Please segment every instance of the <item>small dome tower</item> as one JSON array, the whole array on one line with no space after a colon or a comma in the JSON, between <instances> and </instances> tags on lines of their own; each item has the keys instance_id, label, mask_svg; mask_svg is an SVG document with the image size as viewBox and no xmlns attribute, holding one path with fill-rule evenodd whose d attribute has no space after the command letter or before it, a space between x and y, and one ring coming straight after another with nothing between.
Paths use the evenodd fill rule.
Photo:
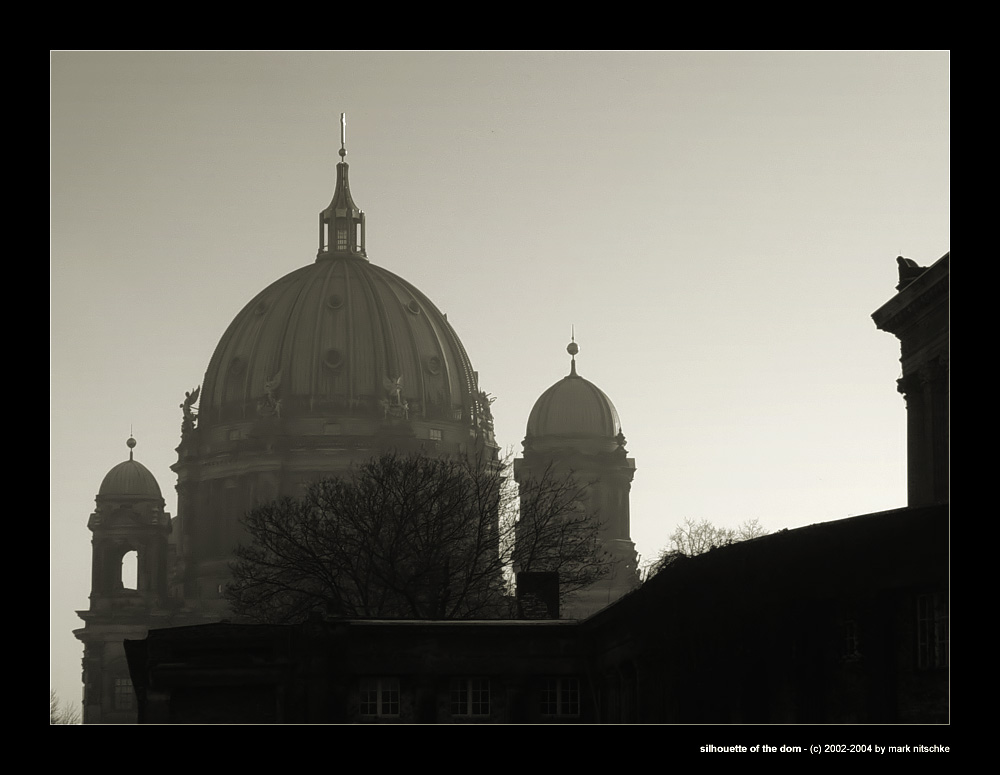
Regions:
<instances>
[{"instance_id":1,"label":"small dome tower","mask_svg":"<svg viewBox=\"0 0 1000 775\"><path fill-rule=\"evenodd\" d=\"M638 579L635 547L630 537L629 514L629 493L635 469L635 460L628 457L618 414L610 399L594 384L579 376L576 369L575 357L580 350L574 339L566 349L571 356L571 373L542 393L529 414L522 456L514 461L514 479L520 484L533 477L541 477L550 467L573 474L588 484L589 507L600 521L600 535L603 548L612 559L612 572L609 577L572 595L563 608L565 618L584 618L609 604L636 586Z\"/></svg>"},{"instance_id":2,"label":"small dome tower","mask_svg":"<svg viewBox=\"0 0 1000 775\"><path fill-rule=\"evenodd\" d=\"M87 625L74 633L84 644L84 723L135 723L136 703L123 647L123 639L143 639L151 627L166 626L168 542L171 524L158 483L149 470L134 459L135 438L129 437L129 459L113 467L103 479L96 497L96 507L87 524L92 533L92 582L89 610L77 612Z\"/></svg>"}]
</instances>

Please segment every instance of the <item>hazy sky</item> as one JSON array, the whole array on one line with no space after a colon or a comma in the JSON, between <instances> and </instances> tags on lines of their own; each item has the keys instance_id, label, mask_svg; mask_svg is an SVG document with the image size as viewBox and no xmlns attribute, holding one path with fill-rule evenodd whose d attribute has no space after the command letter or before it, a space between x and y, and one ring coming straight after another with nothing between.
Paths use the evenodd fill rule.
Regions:
<instances>
[{"instance_id":1,"label":"hazy sky","mask_svg":"<svg viewBox=\"0 0 1000 775\"><path fill-rule=\"evenodd\" d=\"M632 490L632 536L643 559L652 559L685 517L730 525L755 517L772 531L905 505L905 409L894 383L900 372L898 340L874 327L869 315L893 295L899 253L927 266L950 248L949 54L918 52L59 52L52 54L51 287L51 684L65 698L79 703L82 645L71 635L88 603L91 549L87 523L102 476L126 457L129 428L137 439L136 457L156 475L171 513L177 515L173 473L184 394L201 383L213 349L233 317L260 289L316 258L317 214L331 201L339 143L339 113L347 112L352 194L367 215L368 258L413 283L447 313L490 394L499 443L518 451L534 400L570 368L565 348L575 324L579 374L597 384L616 405L637 471Z\"/></svg>"}]
</instances>

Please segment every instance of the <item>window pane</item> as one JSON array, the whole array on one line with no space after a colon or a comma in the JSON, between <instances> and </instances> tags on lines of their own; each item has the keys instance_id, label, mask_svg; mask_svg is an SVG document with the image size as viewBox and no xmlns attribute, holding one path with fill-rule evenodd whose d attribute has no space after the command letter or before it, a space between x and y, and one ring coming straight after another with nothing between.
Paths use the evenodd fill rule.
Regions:
<instances>
[{"instance_id":1,"label":"window pane","mask_svg":"<svg viewBox=\"0 0 1000 775\"><path fill-rule=\"evenodd\" d=\"M450 687L450 702L452 715L461 716L488 716L490 712L490 684L489 679L452 679Z\"/></svg>"},{"instance_id":2,"label":"window pane","mask_svg":"<svg viewBox=\"0 0 1000 775\"><path fill-rule=\"evenodd\" d=\"M573 678L551 678L546 680L542 689L541 702L541 714L547 716L578 716L580 709L580 692L579 679Z\"/></svg>"},{"instance_id":3,"label":"window pane","mask_svg":"<svg viewBox=\"0 0 1000 775\"><path fill-rule=\"evenodd\" d=\"M114 685L114 706L116 710L132 710L134 707L134 693L132 683L129 678L116 678Z\"/></svg>"},{"instance_id":4,"label":"window pane","mask_svg":"<svg viewBox=\"0 0 1000 775\"><path fill-rule=\"evenodd\" d=\"M381 700L380 715L385 716L399 716L399 702L400 692L398 679L394 678L387 678L381 680Z\"/></svg>"},{"instance_id":5,"label":"window pane","mask_svg":"<svg viewBox=\"0 0 1000 775\"><path fill-rule=\"evenodd\" d=\"M399 716L400 691L398 678L361 678L359 685L359 711L360 715L387 717Z\"/></svg>"},{"instance_id":6,"label":"window pane","mask_svg":"<svg viewBox=\"0 0 1000 775\"><path fill-rule=\"evenodd\" d=\"M468 711L468 698L466 682L460 679L452 679L450 688L451 710L452 715L467 715Z\"/></svg>"}]
</instances>

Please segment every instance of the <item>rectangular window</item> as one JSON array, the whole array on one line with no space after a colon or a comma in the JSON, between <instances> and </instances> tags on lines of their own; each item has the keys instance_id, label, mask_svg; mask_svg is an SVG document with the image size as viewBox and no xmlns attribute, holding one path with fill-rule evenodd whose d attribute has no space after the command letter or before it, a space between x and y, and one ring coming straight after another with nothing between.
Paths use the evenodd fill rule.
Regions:
<instances>
[{"instance_id":1,"label":"rectangular window","mask_svg":"<svg viewBox=\"0 0 1000 775\"><path fill-rule=\"evenodd\" d=\"M917 597L917 663L919 669L947 668L949 661L949 630L947 598L938 594L924 594Z\"/></svg>"},{"instance_id":2,"label":"rectangular window","mask_svg":"<svg viewBox=\"0 0 1000 775\"><path fill-rule=\"evenodd\" d=\"M841 622L841 658L848 661L857 659L861 657L860 643L860 633L857 621L853 619L846 619Z\"/></svg>"},{"instance_id":3,"label":"rectangular window","mask_svg":"<svg viewBox=\"0 0 1000 775\"><path fill-rule=\"evenodd\" d=\"M490 684L489 679L479 678L451 679L450 702L452 716L490 716Z\"/></svg>"},{"instance_id":4,"label":"rectangular window","mask_svg":"<svg viewBox=\"0 0 1000 775\"><path fill-rule=\"evenodd\" d=\"M429 439L436 441L442 441L442 429L430 429L429 434Z\"/></svg>"},{"instance_id":5,"label":"rectangular window","mask_svg":"<svg viewBox=\"0 0 1000 775\"><path fill-rule=\"evenodd\" d=\"M400 694L398 678L362 678L360 682L359 705L361 716L394 717L399 717Z\"/></svg>"},{"instance_id":6,"label":"rectangular window","mask_svg":"<svg viewBox=\"0 0 1000 775\"><path fill-rule=\"evenodd\" d=\"M337 242L336 247L337 251L348 251L348 234L347 229L338 227L336 231Z\"/></svg>"},{"instance_id":7,"label":"rectangular window","mask_svg":"<svg viewBox=\"0 0 1000 775\"><path fill-rule=\"evenodd\" d=\"M114 708L121 711L128 710L133 710L135 698L132 682L129 678L116 678L114 681Z\"/></svg>"},{"instance_id":8,"label":"rectangular window","mask_svg":"<svg viewBox=\"0 0 1000 775\"><path fill-rule=\"evenodd\" d=\"M543 716L579 716L580 710L580 687L578 678L551 678L546 680L542 691L541 712Z\"/></svg>"}]
</instances>

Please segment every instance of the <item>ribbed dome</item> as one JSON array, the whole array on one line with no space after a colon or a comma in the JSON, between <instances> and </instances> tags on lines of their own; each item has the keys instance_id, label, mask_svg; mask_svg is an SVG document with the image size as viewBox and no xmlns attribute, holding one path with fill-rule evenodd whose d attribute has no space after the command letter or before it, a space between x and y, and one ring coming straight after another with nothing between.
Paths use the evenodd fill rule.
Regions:
<instances>
[{"instance_id":1,"label":"ribbed dome","mask_svg":"<svg viewBox=\"0 0 1000 775\"><path fill-rule=\"evenodd\" d=\"M529 416L525 438L554 436L614 439L621 431L620 421L616 410L609 398L591 382L576 375L575 371L553 385L542 394L536 402Z\"/></svg>"},{"instance_id":2,"label":"ribbed dome","mask_svg":"<svg viewBox=\"0 0 1000 775\"><path fill-rule=\"evenodd\" d=\"M112 468L103 479L98 494L100 496L149 498L162 499L161 492L156 479L148 469L139 462L133 460L129 460L121 463Z\"/></svg>"},{"instance_id":3,"label":"ribbed dome","mask_svg":"<svg viewBox=\"0 0 1000 775\"><path fill-rule=\"evenodd\" d=\"M279 415L284 418L312 414L337 414L340 410L380 412L379 404L399 386L398 398L409 402L409 418L437 418L474 423L476 380L466 351L446 318L425 295L408 282L358 256L329 254L322 255L316 262L288 274L261 292L237 315L221 339L206 372L200 403L199 427L253 418L280 398Z\"/></svg>"}]
</instances>

